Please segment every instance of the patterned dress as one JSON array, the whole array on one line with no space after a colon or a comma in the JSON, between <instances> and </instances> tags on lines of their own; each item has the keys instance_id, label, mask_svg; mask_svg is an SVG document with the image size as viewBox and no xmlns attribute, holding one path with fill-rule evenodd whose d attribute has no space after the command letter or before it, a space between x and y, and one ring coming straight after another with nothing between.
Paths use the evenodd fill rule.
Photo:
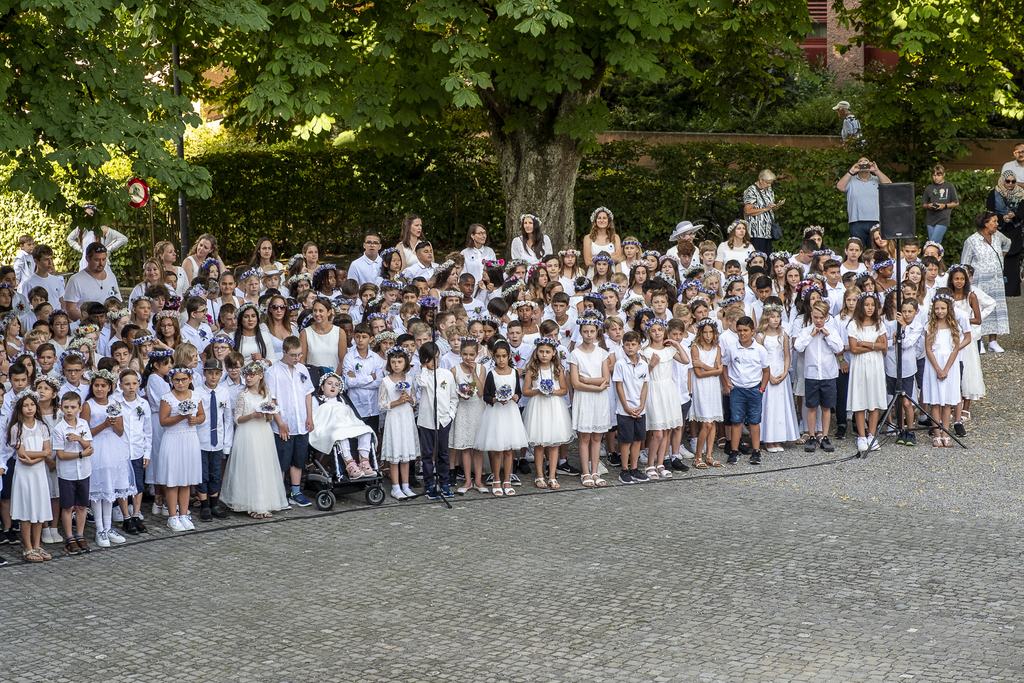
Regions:
<instances>
[{"instance_id":1,"label":"patterned dress","mask_svg":"<svg viewBox=\"0 0 1024 683\"><path fill-rule=\"evenodd\" d=\"M975 271L971 287L980 289L994 299L996 303L995 310L981 322L981 335L995 334L1000 335L1009 334L1009 322L1003 278L1003 252L1009 250L1011 242L1009 238L997 231L991 238L991 244L979 231L965 239L961 262L972 265Z\"/></svg>"}]
</instances>

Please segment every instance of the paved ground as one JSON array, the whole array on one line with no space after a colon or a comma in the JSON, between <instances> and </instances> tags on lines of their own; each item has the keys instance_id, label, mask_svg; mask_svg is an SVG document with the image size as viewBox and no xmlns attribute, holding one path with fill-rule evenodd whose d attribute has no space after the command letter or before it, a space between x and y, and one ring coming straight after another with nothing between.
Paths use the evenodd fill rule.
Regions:
<instances>
[{"instance_id":1,"label":"paved ground","mask_svg":"<svg viewBox=\"0 0 1024 683\"><path fill-rule=\"evenodd\" d=\"M1024 587L1018 568L1024 547L1019 426L1022 338L1005 339L1008 354L983 357L991 394L973 410L967 450L888 447L869 459L755 474L749 465L641 486L539 493L527 485L514 500L495 500L475 494L453 500L454 510L423 500L368 509L359 496L344 497L330 514L298 509L261 523L240 516L176 537L151 519L152 535L123 547L39 565L14 564L1 570L0 681L144 681L163 680L300 681L827 681L1024 681L1024 643L1019 633ZM818 464L826 458L791 452L766 458L766 469ZM837 458L852 454L847 440Z\"/></svg>"}]
</instances>

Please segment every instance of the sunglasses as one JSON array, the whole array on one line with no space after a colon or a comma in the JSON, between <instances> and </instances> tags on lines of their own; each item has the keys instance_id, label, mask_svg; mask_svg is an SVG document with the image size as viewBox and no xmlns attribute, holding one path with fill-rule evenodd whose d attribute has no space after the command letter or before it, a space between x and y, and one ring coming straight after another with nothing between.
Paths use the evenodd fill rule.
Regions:
<instances>
[{"instance_id":1,"label":"sunglasses","mask_svg":"<svg viewBox=\"0 0 1024 683\"><path fill-rule=\"evenodd\" d=\"M1006 184L1009 185L1013 185L1017 182L1017 178L1007 178L1006 180Z\"/></svg>"},{"instance_id":2,"label":"sunglasses","mask_svg":"<svg viewBox=\"0 0 1024 683\"><path fill-rule=\"evenodd\" d=\"M270 306L271 310L287 310L287 306L278 304L279 305L274 305Z\"/></svg>"}]
</instances>

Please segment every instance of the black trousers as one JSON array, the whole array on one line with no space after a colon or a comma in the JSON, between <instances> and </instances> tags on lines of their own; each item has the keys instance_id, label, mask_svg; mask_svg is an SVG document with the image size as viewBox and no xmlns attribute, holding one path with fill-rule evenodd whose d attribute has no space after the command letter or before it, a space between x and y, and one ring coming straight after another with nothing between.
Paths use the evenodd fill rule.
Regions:
<instances>
[{"instance_id":1,"label":"black trousers","mask_svg":"<svg viewBox=\"0 0 1024 683\"><path fill-rule=\"evenodd\" d=\"M435 443L435 432L432 428L418 427L422 448L421 465L422 463L424 486L429 487L434 485L435 465L436 469L437 485L444 485L449 484L449 475L450 471L448 447L450 424L437 429L437 439Z\"/></svg>"},{"instance_id":2,"label":"black trousers","mask_svg":"<svg viewBox=\"0 0 1024 683\"><path fill-rule=\"evenodd\" d=\"M837 426L847 426L847 404L849 381L849 372L843 372L840 370L837 380L836 388L837 392L835 409Z\"/></svg>"},{"instance_id":3,"label":"black trousers","mask_svg":"<svg viewBox=\"0 0 1024 683\"><path fill-rule=\"evenodd\" d=\"M751 237L750 240L752 245L756 251L760 251L767 255L771 254L772 251L773 241L769 239Z\"/></svg>"}]
</instances>

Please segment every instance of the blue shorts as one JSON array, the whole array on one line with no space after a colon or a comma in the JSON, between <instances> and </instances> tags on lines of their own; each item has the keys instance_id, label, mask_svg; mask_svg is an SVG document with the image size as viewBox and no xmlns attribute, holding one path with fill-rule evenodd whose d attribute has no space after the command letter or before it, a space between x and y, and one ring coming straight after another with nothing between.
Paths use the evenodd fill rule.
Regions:
<instances>
[{"instance_id":1,"label":"blue shorts","mask_svg":"<svg viewBox=\"0 0 1024 683\"><path fill-rule=\"evenodd\" d=\"M287 472L292 467L304 469L307 461L308 453L308 434L291 434L287 441L275 434L275 442L279 460L280 467L282 472Z\"/></svg>"},{"instance_id":2,"label":"blue shorts","mask_svg":"<svg viewBox=\"0 0 1024 683\"><path fill-rule=\"evenodd\" d=\"M634 418L627 415L616 414L617 422L617 439L620 444L627 444L637 442L643 442L646 438L646 415L642 415L638 418Z\"/></svg>"},{"instance_id":3,"label":"blue shorts","mask_svg":"<svg viewBox=\"0 0 1024 683\"><path fill-rule=\"evenodd\" d=\"M734 386L729 396L731 422L735 425L741 425L745 423L749 425L760 424L762 412L762 394L759 387L743 388Z\"/></svg>"},{"instance_id":4,"label":"blue shorts","mask_svg":"<svg viewBox=\"0 0 1024 683\"><path fill-rule=\"evenodd\" d=\"M815 380L815 379L805 379L805 390L804 405L808 408L815 408L832 409L836 407L837 397L837 378Z\"/></svg>"},{"instance_id":5,"label":"blue shorts","mask_svg":"<svg viewBox=\"0 0 1024 683\"><path fill-rule=\"evenodd\" d=\"M900 383L902 391L910 398L914 399L915 376L913 375L901 379ZM895 377L886 376L886 386L887 394L891 396L895 395L897 387L897 381Z\"/></svg>"}]
</instances>

